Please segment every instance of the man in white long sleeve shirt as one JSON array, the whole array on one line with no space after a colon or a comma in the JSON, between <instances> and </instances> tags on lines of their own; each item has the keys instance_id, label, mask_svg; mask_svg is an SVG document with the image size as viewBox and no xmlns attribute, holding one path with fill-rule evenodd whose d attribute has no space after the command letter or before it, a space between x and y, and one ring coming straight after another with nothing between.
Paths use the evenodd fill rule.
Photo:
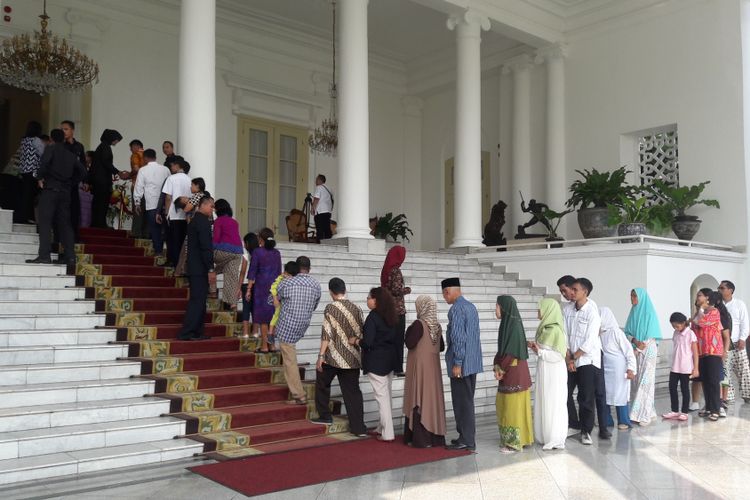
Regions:
<instances>
[{"instance_id":1,"label":"man in white long sleeve shirt","mask_svg":"<svg viewBox=\"0 0 750 500\"><path fill-rule=\"evenodd\" d=\"M728 353L728 358L731 370L740 386L741 395L745 402L750 402L750 367L746 350L746 344L750 328L746 304L742 301L733 297L735 286L731 281L725 280L720 283L718 290L721 294L725 305L732 319L731 341L732 345Z\"/></svg>"},{"instance_id":2,"label":"man in white long sleeve shirt","mask_svg":"<svg viewBox=\"0 0 750 500\"><path fill-rule=\"evenodd\" d=\"M572 286L575 300L574 305L565 318L568 336L569 357L567 364L569 373L574 371L578 388L578 401L582 444L588 445L592 443L590 435L594 426L596 402L595 394L597 382L601 375L601 344L599 336L601 321L597 306L587 298L593 286L590 281L584 278L577 278Z\"/></svg>"},{"instance_id":3,"label":"man in white long sleeve shirt","mask_svg":"<svg viewBox=\"0 0 750 500\"><path fill-rule=\"evenodd\" d=\"M148 163L139 169L133 195L136 209L140 209L141 199L145 198L145 205L147 226L154 250L156 256L161 255L163 248L162 228L161 224L156 221L157 206L164 182L170 175L169 169L162 165L156 162L156 152L152 149L146 149L143 154L144 161Z\"/></svg>"}]
</instances>

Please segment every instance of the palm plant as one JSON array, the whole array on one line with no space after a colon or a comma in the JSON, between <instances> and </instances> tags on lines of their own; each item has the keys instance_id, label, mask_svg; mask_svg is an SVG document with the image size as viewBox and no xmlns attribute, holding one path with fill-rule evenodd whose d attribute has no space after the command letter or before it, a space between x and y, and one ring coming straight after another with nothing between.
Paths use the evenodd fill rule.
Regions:
<instances>
[{"instance_id":1,"label":"palm plant","mask_svg":"<svg viewBox=\"0 0 750 500\"><path fill-rule=\"evenodd\" d=\"M380 238L388 240L390 238L393 242L398 242L399 238L404 241L410 241L408 235L413 235L413 231L409 228L407 219L404 213L393 216L393 212L389 212L381 217L375 216L376 221L373 234L376 238Z\"/></svg>"},{"instance_id":2,"label":"palm plant","mask_svg":"<svg viewBox=\"0 0 750 500\"><path fill-rule=\"evenodd\" d=\"M601 208L613 203L613 200L619 200L623 197L632 195L635 187L626 185L626 177L629 172L624 166L610 172L600 172L596 169L588 170L575 170L584 178L573 182L570 187L571 197L566 201L566 206L573 208L587 208L591 206Z\"/></svg>"},{"instance_id":3,"label":"palm plant","mask_svg":"<svg viewBox=\"0 0 750 500\"><path fill-rule=\"evenodd\" d=\"M655 180L652 184L656 193L665 203L678 218L690 217L685 214L685 211L697 205L701 204L711 207L720 208L719 202L714 199L699 199L706 186L711 181L705 181L695 185L689 186L672 186L667 184L661 180Z\"/></svg>"}]
</instances>

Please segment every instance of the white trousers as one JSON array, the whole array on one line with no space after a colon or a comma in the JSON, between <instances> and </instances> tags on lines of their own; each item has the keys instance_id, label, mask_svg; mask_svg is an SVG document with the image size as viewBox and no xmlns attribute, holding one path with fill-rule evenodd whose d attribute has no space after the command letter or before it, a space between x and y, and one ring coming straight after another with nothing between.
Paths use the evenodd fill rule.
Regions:
<instances>
[{"instance_id":1,"label":"white trousers","mask_svg":"<svg viewBox=\"0 0 750 500\"><path fill-rule=\"evenodd\" d=\"M395 437L393 425L392 407L391 403L392 391L392 382L394 375L393 371L387 375L381 376L372 373L368 373L368 378L373 388L375 399L379 407L379 422L376 431L380 433L383 440L393 440Z\"/></svg>"}]
</instances>

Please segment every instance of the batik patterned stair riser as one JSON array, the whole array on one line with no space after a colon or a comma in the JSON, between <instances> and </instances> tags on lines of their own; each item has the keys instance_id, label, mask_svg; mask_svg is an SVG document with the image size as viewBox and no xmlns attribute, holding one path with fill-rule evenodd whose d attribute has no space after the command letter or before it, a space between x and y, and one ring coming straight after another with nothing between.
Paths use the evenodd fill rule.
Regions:
<instances>
[{"instance_id":1,"label":"batik patterned stair riser","mask_svg":"<svg viewBox=\"0 0 750 500\"><path fill-rule=\"evenodd\" d=\"M216 450L218 451L241 448L250 445L250 438L248 435L232 431L225 431L223 432L214 432L203 434L203 437L211 440L216 443Z\"/></svg>"},{"instance_id":2,"label":"batik patterned stair riser","mask_svg":"<svg viewBox=\"0 0 750 500\"><path fill-rule=\"evenodd\" d=\"M196 412L189 412L185 415L198 419L198 433L203 434L213 432L226 431L231 429L232 414L209 409L208 411Z\"/></svg>"},{"instance_id":3,"label":"batik patterned stair riser","mask_svg":"<svg viewBox=\"0 0 750 500\"><path fill-rule=\"evenodd\" d=\"M145 319L146 313L132 312L120 312L114 313L116 316L114 326L122 327L141 326L145 325ZM212 312L208 322L211 323L229 325L233 322L235 313L229 312ZM241 332L241 324L239 324L240 330ZM117 290L114 287L112 290Z\"/></svg>"},{"instance_id":4,"label":"batik patterned stair riser","mask_svg":"<svg viewBox=\"0 0 750 500\"><path fill-rule=\"evenodd\" d=\"M191 393L171 394L182 398L182 406L181 411L186 412L198 412L212 410L214 409L215 395L210 393L200 392L189 392Z\"/></svg>"},{"instance_id":5,"label":"batik patterned stair riser","mask_svg":"<svg viewBox=\"0 0 750 500\"><path fill-rule=\"evenodd\" d=\"M282 359L281 358L281 354L278 352L271 353L260 353L255 356L255 362L254 366L257 368L268 368L281 366Z\"/></svg>"},{"instance_id":6,"label":"batik patterned stair riser","mask_svg":"<svg viewBox=\"0 0 750 500\"><path fill-rule=\"evenodd\" d=\"M199 379L197 375L184 374L166 375L167 383L166 392L171 393L183 393L196 392L198 388L198 383Z\"/></svg>"},{"instance_id":7,"label":"batik patterned stair riser","mask_svg":"<svg viewBox=\"0 0 750 500\"><path fill-rule=\"evenodd\" d=\"M165 356L169 355L170 347L170 342L155 340L150 340L146 341L139 342L139 357L150 357ZM151 327L142 327L146 329Z\"/></svg>"},{"instance_id":8,"label":"batik patterned stair riser","mask_svg":"<svg viewBox=\"0 0 750 500\"><path fill-rule=\"evenodd\" d=\"M135 303L136 300L146 301L149 299L111 299L105 301L105 312L130 312L134 311ZM216 299L207 299L207 312L220 312L221 306L220 300ZM185 308L187 302L185 299Z\"/></svg>"},{"instance_id":9,"label":"batik patterned stair riser","mask_svg":"<svg viewBox=\"0 0 750 500\"><path fill-rule=\"evenodd\" d=\"M102 271L102 266L78 261L76 265L76 275L87 276L92 276L101 275Z\"/></svg>"},{"instance_id":10,"label":"batik patterned stair riser","mask_svg":"<svg viewBox=\"0 0 750 500\"><path fill-rule=\"evenodd\" d=\"M127 338L128 341L142 341L146 340L159 342L155 339L157 339L157 327L133 326L128 327ZM167 352L162 354L169 354ZM143 356L150 357L150 356L143 355Z\"/></svg>"},{"instance_id":11,"label":"batik patterned stair riser","mask_svg":"<svg viewBox=\"0 0 750 500\"><path fill-rule=\"evenodd\" d=\"M152 374L176 374L183 371L183 359L178 357L158 357L153 360L152 370Z\"/></svg>"}]
</instances>

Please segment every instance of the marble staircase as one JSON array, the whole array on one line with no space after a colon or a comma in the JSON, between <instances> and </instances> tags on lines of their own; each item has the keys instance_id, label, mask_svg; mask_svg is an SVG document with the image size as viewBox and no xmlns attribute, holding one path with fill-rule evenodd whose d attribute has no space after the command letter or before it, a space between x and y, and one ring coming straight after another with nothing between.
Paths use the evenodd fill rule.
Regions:
<instances>
[{"instance_id":1,"label":"marble staircase","mask_svg":"<svg viewBox=\"0 0 750 500\"><path fill-rule=\"evenodd\" d=\"M153 464L192 456L202 449L199 443L174 437L185 434L185 421L161 415L169 412L169 400L143 396L154 392L154 382L136 377L141 371L140 363L120 359L127 357L127 345L116 344L116 329L105 327L105 315L95 313L95 301L85 299L85 289L75 287L75 277L66 275L66 266L24 264L25 259L36 257L38 240L34 226L12 225L11 212L0 210L0 486L39 479L111 469L139 464Z\"/></svg>"}]
</instances>

